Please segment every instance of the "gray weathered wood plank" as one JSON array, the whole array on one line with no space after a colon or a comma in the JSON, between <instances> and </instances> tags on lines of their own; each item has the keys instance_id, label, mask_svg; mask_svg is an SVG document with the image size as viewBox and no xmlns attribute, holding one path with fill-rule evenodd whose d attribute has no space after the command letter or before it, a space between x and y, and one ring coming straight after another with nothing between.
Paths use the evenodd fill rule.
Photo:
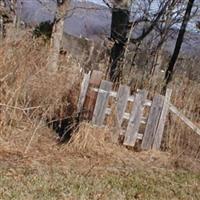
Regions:
<instances>
[{"instance_id":1,"label":"gray weathered wood plank","mask_svg":"<svg viewBox=\"0 0 200 200\"><path fill-rule=\"evenodd\" d=\"M129 94L130 94L130 88L128 86L124 85L120 85L117 96L117 116L119 124L120 127L123 121L124 114L127 106Z\"/></svg>"},{"instance_id":2,"label":"gray weathered wood plank","mask_svg":"<svg viewBox=\"0 0 200 200\"><path fill-rule=\"evenodd\" d=\"M116 103L113 109L113 111L109 110L112 111L109 113L112 113L111 118L113 124L112 139L113 143L118 143L119 139L119 136L122 135L122 127L121 127L124 117L124 115L128 101L129 94L130 92L130 88L128 86L124 85L120 85L117 94L116 99ZM106 114L108 110L108 108L107 107L106 110Z\"/></svg>"},{"instance_id":3,"label":"gray weathered wood plank","mask_svg":"<svg viewBox=\"0 0 200 200\"><path fill-rule=\"evenodd\" d=\"M100 126L103 125L104 119L105 119L106 109L108 102L110 92L112 89L112 82L107 81L103 80L101 83L100 88L100 90L104 90L106 92L100 93L98 93L97 99L93 115L92 122L95 124Z\"/></svg>"},{"instance_id":4,"label":"gray weathered wood plank","mask_svg":"<svg viewBox=\"0 0 200 200\"><path fill-rule=\"evenodd\" d=\"M100 71L94 70L91 75L89 83L89 87L87 92L85 101L83 107L85 112L84 115L84 119L88 120L92 120L94 110L97 97L98 93L92 90L92 88L100 89L99 88L101 83L101 81L103 77L103 73Z\"/></svg>"},{"instance_id":5,"label":"gray weathered wood plank","mask_svg":"<svg viewBox=\"0 0 200 200\"><path fill-rule=\"evenodd\" d=\"M145 101L147 96L147 91L143 90L136 94L135 101L131 114L127 129L125 135L124 143L123 144L127 146L134 146L138 136L138 133L140 125L143 112L144 106Z\"/></svg>"},{"instance_id":6,"label":"gray weathered wood plank","mask_svg":"<svg viewBox=\"0 0 200 200\"><path fill-rule=\"evenodd\" d=\"M153 143L153 147L152 148L156 150L159 150L161 145L161 143L163 136L165 124L166 120L169 110L170 99L172 94L172 90L171 89L167 89L164 101L163 107L160 118L156 132Z\"/></svg>"},{"instance_id":7,"label":"gray weathered wood plank","mask_svg":"<svg viewBox=\"0 0 200 200\"><path fill-rule=\"evenodd\" d=\"M141 147L144 150L148 150L152 148L153 141L155 136L158 124L162 110L163 105L164 97L160 95L156 96L155 96L153 100L149 115L145 131L142 142Z\"/></svg>"},{"instance_id":8,"label":"gray weathered wood plank","mask_svg":"<svg viewBox=\"0 0 200 200\"><path fill-rule=\"evenodd\" d=\"M81 85L81 89L79 98L77 107L77 111L78 113L82 111L83 105L85 101L86 95L88 90L90 78L90 71L88 74L84 74L84 77Z\"/></svg>"}]
</instances>

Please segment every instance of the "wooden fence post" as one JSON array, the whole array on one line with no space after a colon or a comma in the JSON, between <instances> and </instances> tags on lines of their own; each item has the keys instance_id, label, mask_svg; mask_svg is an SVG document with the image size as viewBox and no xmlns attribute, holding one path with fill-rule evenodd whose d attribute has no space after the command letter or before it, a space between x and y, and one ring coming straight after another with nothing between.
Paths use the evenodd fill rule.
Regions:
<instances>
[{"instance_id":1,"label":"wooden fence post","mask_svg":"<svg viewBox=\"0 0 200 200\"><path fill-rule=\"evenodd\" d=\"M132 110L130 117L129 122L125 135L124 143L123 144L127 146L134 146L137 138L138 136L139 127L141 122L144 106L144 104L146 100L147 95L147 91L143 90L136 94L136 96L133 109Z\"/></svg>"},{"instance_id":2,"label":"wooden fence post","mask_svg":"<svg viewBox=\"0 0 200 200\"><path fill-rule=\"evenodd\" d=\"M94 70L91 75L89 83L89 87L86 95L85 102L83 106L83 111L86 111L83 116L84 116L84 119L88 120L92 120L93 114L98 93L91 89L96 88L98 89L101 83L102 77L103 77L103 73L99 71Z\"/></svg>"},{"instance_id":3,"label":"wooden fence post","mask_svg":"<svg viewBox=\"0 0 200 200\"><path fill-rule=\"evenodd\" d=\"M49 54L48 59L48 71L52 73L56 73L58 70L58 64L60 52L61 43L63 36L64 23L64 19L62 18L54 24L51 38L51 42Z\"/></svg>"},{"instance_id":4,"label":"wooden fence post","mask_svg":"<svg viewBox=\"0 0 200 200\"><path fill-rule=\"evenodd\" d=\"M111 89L112 91L112 82L107 81L103 80L101 83L99 90L95 107L94 111L93 116L92 122L95 124L100 126L104 124L103 123L105 118L106 113L106 109L108 101L110 94Z\"/></svg>"},{"instance_id":5,"label":"wooden fence post","mask_svg":"<svg viewBox=\"0 0 200 200\"><path fill-rule=\"evenodd\" d=\"M172 94L172 90L171 89L167 89L164 101L163 107L160 118L157 129L154 139L152 148L156 150L159 150L161 145L161 143L163 136L165 124L167 116L169 111L170 99Z\"/></svg>"},{"instance_id":6,"label":"wooden fence post","mask_svg":"<svg viewBox=\"0 0 200 200\"><path fill-rule=\"evenodd\" d=\"M144 135L142 141L141 148L145 150L148 150L152 148L152 146L156 132L158 124L162 110L163 106L164 97L160 95L156 96L155 96L152 103L148 119Z\"/></svg>"},{"instance_id":7,"label":"wooden fence post","mask_svg":"<svg viewBox=\"0 0 200 200\"><path fill-rule=\"evenodd\" d=\"M84 102L85 102L86 95L88 90L89 85L90 77L91 72L87 73L89 74L84 74L84 76L83 80L81 84L81 89L79 98L77 108L77 112L80 113L82 111Z\"/></svg>"}]
</instances>

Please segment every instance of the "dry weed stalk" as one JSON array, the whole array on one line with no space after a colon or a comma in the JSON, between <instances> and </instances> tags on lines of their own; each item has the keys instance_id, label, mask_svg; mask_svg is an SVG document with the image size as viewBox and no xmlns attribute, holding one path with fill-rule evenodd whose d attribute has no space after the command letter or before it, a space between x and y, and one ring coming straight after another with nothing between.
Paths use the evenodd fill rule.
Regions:
<instances>
[{"instance_id":1,"label":"dry weed stalk","mask_svg":"<svg viewBox=\"0 0 200 200\"><path fill-rule=\"evenodd\" d=\"M82 151L82 152L86 151L97 152L108 152L112 149L109 149L109 145L110 133L108 129L104 128L100 128L92 126L92 125L85 122L84 122L80 124L79 131L75 133L72 137L70 141L70 146L78 151Z\"/></svg>"},{"instance_id":2,"label":"dry weed stalk","mask_svg":"<svg viewBox=\"0 0 200 200\"><path fill-rule=\"evenodd\" d=\"M76 107L77 99L79 95L79 85L81 80L80 73L80 68L81 64L71 57L71 55L61 56L59 65L61 70L53 76L48 74L46 66L48 47L43 41L32 39L29 34L23 36L23 40L7 41L0 47L0 132L1 148L6 145L10 148L17 149L23 152L25 144L32 143L31 135L34 131L41 119L45 120L47 118L51 119L53 117L64 118L72 114ZM165 148L170 151L178 155L184 154L195 157L196 159L200 159L200 138L183 124L179 119L170 114L166 128ZM200 109L199 104L200 100L199 83L194 82L183 76L177 75L170 86L173 90L172 103L181 110L196 123L200 125ZM109 149L108 151L113 152L114 147L109 145L105 142L110 136L110 132L106 129L100 129L88 127L90 125L82 124L77 134L72 137L71 146L80 150L90 150L98 152L102 150ZM162 81L158 77L151 79L149 73L142 73L138 70L131 73L125 73L125 79L123 82L130 85L133 92L139 89L145 89L149 91L149 98L152 98L157 91L159 94L162 87ZM117 123L116 115L114 115L114 121ZM102 69L106 69L105 65ZM117 127L119 125L113 124Z\"/></svg>"},{"instance_id":3,"label":"dry weed stalk","mask_svg":"<svg viewBox=\"0 0 200 200\"><path fill-rule=\"evenodd\" d=\"M48 45L39 39L35 40L28 34L21 40L14 41L12 40L6 40L5 43L0 46L0 121L0 134L1 140L10 145L10 147L20 149L23 153L25 144L29 144L26 148L25 152L27 152L36 132L36 127L41 127L41 123L53 117L58 119L67 117L74 112L79 92L79 86L81 78L80 69L80 64L69 55L63 56L59 64L60 65L60 69L58 73L52 76L48 74L46 66L47 58ZM30 133L34 133L32 138ZM3 148L4 145L1 143Z\"/></svg>"}]
</instances>

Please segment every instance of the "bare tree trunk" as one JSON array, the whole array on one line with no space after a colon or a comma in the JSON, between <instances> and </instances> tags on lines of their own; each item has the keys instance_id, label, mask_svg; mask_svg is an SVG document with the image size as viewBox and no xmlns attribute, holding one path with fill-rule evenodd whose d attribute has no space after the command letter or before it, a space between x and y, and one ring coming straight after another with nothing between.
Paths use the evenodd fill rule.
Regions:
<instances>
[{"instance_id":1,"label":"bare tree trunk","mask_svg":"<svg viewBox=\"0 0 200 200\"><path fill-rule=\"evenodd\" d=\"M2 16L0 16L0 41L2 41L4 37L4 20Z\"/></svg>"},{"instance_id":2,"label":"bare tree trunk","mask_svg":"<svg viewBox=\"0 0 200 200\"><path fill-rule=\"evenodd\" d=\"M21 21L22 7L22 2L23 1L19 0L18 1L14 3L14 0L13 0L13 4L15 11L15 15L13 21L13 25L17 30L17 31L19 30L21 25Z\"/></svg>"},{"instance_id":3,"label":"bare tree trunk","mask_svg":"<svg viewBox=\"0 0 200 200\"><path fill-rule=\"evenodd\" d=\"M57 14L53 28L51 40L50 49L48 60L48 71L54 73L58 71L58 63L60 51L62 38L63 37L64 25L65 14L66 14L69 3L69 0L57 0L58 4Z\"/></svg>"},{"instance_id":4,"label":"bare tree trunk","mask_svg":"<svg viewBox=\"0 0 200 200\"><path fill-rule=\"evenodd\" d=\"M187 26L190 19L192 8L195 0L189 0L187 6L185 14L183 18L182 24L180 29L179 32L175 47L174 51L168 66L165 76L165 85L163 89L163 93L166 90L167 86L172 79L174 68L176 62L179 55L180 51L183 41Z\"/></svg>"},{"instance_id":5,"label":"bare tree trunk","mask_svg":"<svg viewBox=\"0 0 200 200\"><path fill-rule=\"evenodd\" d=\"M58 68L58 63L60 50L62 38L63 36L64 23L64 19L63 18L59 20L59 21L54 24L52 34L50 48L49 56L48 61L48 69L49 71L54 73L57 72Z\"/></svg>"},{"instance_id":6,"label":"bare tree trunk","mask_svg":"<svg viewBox=\"0 0 200 200\"><path fill-rule=\"evenodd\" d=\"M113 8L112 15L111 35L111 38L114 42L114 44L111 50L110 62L111 66L110 67L110 71L109 75L111 80L113 81L117 81L119 79L121 71L121 66L122 64L125 51L125 47L127 40L127 36L129 28L129 21L130 11L128 7L126 8Z\"/></svg>"},{"instance_id":7,"label":"bare tree trunk","mask_svg":"<svg viewBox=\"0 0 200 200\"><path fill-rule=\"evenodd\" d=\"M20 7L22 4L21 0L4 0L5 3L7 8L9 11L10 12L13 24L13 26L15 22L17 17L17 5L18 7L20 3ZM21 16L21 12L20 12L18 16L19 17Z\"/></svg>"},{"instance_id":8,"label":"bare tree trunk","mask_svg":"<svg viewBox=\"0 0 200 200\"><path fill-rule=\"evenodd\" d=\"M5 31L5 27L4 22L3 13L0 13L0 41L2 41L4 37ZM0 11L4 11L3 10L5 7L4 1L2 0L0 0Z\"/></svg>"}]
</instances>

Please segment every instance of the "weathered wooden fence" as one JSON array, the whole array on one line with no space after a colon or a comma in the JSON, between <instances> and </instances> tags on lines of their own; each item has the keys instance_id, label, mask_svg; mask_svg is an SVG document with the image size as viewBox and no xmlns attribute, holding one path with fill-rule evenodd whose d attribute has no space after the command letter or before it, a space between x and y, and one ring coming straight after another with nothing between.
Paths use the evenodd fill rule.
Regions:
<instances>
[{"instance_id":1,"label":"weathered wooden fence","mask_svg":"<svg viewBox=\"0 0 200 200\"><path fill-rule=\"evenodd\" d=\"M93 71L93 73L85 74L81 87L81 93L79 98L78 107L78 112L85 110L84 117L86 119L91 120L93 124L98 126L102 126L106 125L106 118L111 115L115 115L115 125L120 131L118 129L117 138L122 134L124 138L123 143L125 146L129 146L134 147L136 143L140 139L141 149L145 150L152 149L160 150L161 143L163 136L164 128L167 115L170 108L176 115L178 111L170 104L170 100L172 92L172 90L168 88L165 96L159 95L155 95L152 101L147 99L149 93L145 90L141 90L134 95L130 95L130 88L125 85L120 85L117 91L113 91L113 83L109 81L102 80L103 74L98 71ZM195 128L191 122L185 117L187 119L187 123L194 130ZM114 103L109 103L111 98L114 98ZM126 126L122 125L125 120L127 122ZM142 130L140 133L141 126L145 126ZM200 130L196 127L198 132ZM115 135L116 138L116 132Z\"/></svg>"}]
</instances>

